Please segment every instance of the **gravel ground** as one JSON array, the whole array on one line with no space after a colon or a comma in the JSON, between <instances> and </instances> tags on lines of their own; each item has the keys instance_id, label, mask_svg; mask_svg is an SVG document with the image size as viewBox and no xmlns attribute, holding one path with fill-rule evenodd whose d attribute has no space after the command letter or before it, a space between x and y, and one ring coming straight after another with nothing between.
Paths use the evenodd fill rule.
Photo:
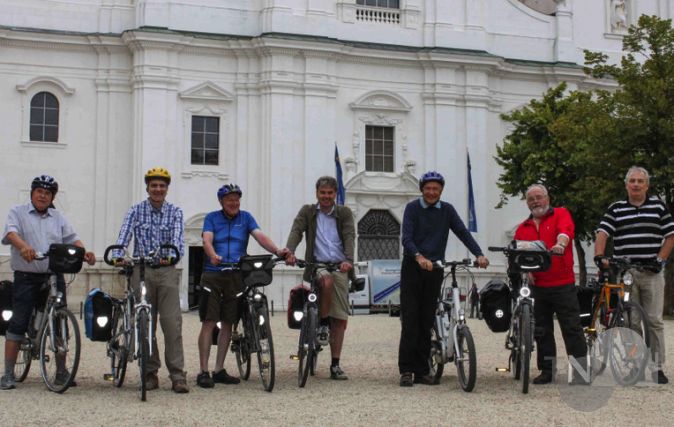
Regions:
<instances>
[{"instance_id":1,"label":"gravel ground","mask_svg":"<svg viewBox=\"0 0 674 427\"><path fill-rule=\"evenodd\" d=\"M385 315L356 316L350 320L341 364L351 380L343 382L329 380L329 359L325 353L319 356L319 371L316 377L310 377L304 389L298 389L296 381L297 362L288 359L295 350L298 332L287 328L284 313L278 313L272 318L276 355L276 386L271 394L263 391L254 362L250 380L236 386L217 384L214 389L201 389L195 385L198 362L196 339L200 325L196 313L186 313L183 326L188 380L191 390L187 396L170 392L170 383L164 369L160 370L160 390L149 392L147 402L139 401L137 364L130 365L125 385L119 390L103 380L102 376L108 366L104 344L83 340L84 346L77 379L79 386L61 395L48 392L39 378L39 368L34 364L25 383L19 385L16 390L0 392L0 425L143 425L154 426L177 425L472 425L605 425L625 425L632 420L642 425L672 425L674 386L646 383L627 388L613 386L569 387L558 381L557 385L531 386L528 395L522 395L520 384L512 379L511 374L495 372L495 367L507 364L508 352L503 348L504 334L492 334L482 321L470 319L469 324L476 339L478 362L477 386L472 393L464 393L457 384L455 367L448 364L440 386L398 387L397 351L400 329L399 320ZM673 359L674 321L666 321L669 359ZM231 352L227 358L226 367L230 373L238 372Z\"/></svg>"}]
</instances>

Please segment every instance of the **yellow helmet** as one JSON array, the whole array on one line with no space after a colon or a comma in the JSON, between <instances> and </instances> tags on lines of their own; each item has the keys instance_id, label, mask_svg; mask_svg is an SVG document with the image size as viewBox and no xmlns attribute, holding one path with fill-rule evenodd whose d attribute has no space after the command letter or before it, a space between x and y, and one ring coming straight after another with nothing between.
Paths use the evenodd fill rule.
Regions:
<instances>
[{"instance_id":1,"label":"yellow helmet","mask_svg":"<svg viewBox=\"0 0 674 427\"><path fill-rule=\"evenodd\" d=\"M166 181L167 184L170 184L171 180L171 177L167 169L160 167L156 167L148 170L144 177L145 183L148 184L150 180L155 179L160 179Z\"/></svg>"}]
</instances>

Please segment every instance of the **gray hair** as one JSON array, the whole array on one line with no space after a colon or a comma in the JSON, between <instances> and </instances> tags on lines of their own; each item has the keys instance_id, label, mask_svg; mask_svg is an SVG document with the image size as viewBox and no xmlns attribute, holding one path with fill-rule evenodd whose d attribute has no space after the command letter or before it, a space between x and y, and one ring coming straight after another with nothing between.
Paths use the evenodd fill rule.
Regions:
<instances>
[{"instance_id":1,"label":"gray hair","mask_svg":"<svg viewBox=\"0 0 674 427\"><path fill-rule=\"evenodd\" d=\"M633 166L628 169L624 179L625 183L627 183L631 174L638 172L642 173L645 177L646 178L646 182L649 183L650 181L650 176L648 172L645 168L638 166Z\"/></svg>"},{"instance_id":2,"label":"gray hair","mask_svg":"<svg viewBox=\"0 0 674 427\"><path fill-rule=\"evenodd\" d=\"M316 182L316 190L319 190L320 187L328 186L335 190L336 192L338 189L338 185L337 181L334 177L330 176L321 176Z\"/></svg>"},{"instance_id":3,"label":"gray hair","mask_svg":"<svg viewBox=\"0 0 674 427\"><path fill-rule=\"evenodd\" d=\"M544 193L545 196L548 196L548 192L547 188L543 185L541 184L531 184L527 189L525 193L525 197L532 189L537 188L541 189Z\"/></svg>"}]
</instances>

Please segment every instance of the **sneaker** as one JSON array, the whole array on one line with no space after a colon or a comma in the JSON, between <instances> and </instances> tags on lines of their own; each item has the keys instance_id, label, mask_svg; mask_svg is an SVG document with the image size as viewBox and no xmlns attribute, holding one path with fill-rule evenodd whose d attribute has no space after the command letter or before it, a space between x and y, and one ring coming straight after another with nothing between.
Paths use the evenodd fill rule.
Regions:
<instances>
[{"instance_id":1,"label":"sneaker","mask_svg":"<svg viewBox=\"0 0 674 427\"><path fill-rule=\"evenodd\" d=\"M158 379L157 373L155 372L153 373L147 373L145 378L146 384L146 389L147 391L154 390L159 388Z\"/></svg>"},{"instance_id":2,"label":"sneaker","mask_svg":"<svg viewBox=\"0 0 674 427\"><path fill-rule=\"evenodd\" d=\"M325 325L321 326L319 326L316 340L319 345L326 346L329 344L329 327Z\"/></svg>"},{"instance_id":3,"label":"sneaker","mask_svg":"<svg viewBox=\"0 0 674 427\"><path fill-rule=\"evenodd\" d=\"M412 387L414 383L413 378L413 373L409 372L406 372L401 374L400 381L400 386L403 387Z\"/></svg>"},{"instance_id":4,"label":"sneaker","mask_svg":"<svg viewBox=\"0 0 674 427\"><path fill-rule=\"evenodd\" d=\"M653 373L653 380L658 384L668 384L668 379L664 373L663 370L657 370L659 371Z\"/></svg>"},{"instance_id":5,"label":"sneaker","mask_svg":"<svg viewBox=\"0 0 674 427\"><path fill-rule=\"evenodd\" d=\"M330 369L330 378L334 380L348 380L348 377L341 368L340 366L331 366Z\"/></svg>"},{"instance_id":6,"label":"sneaker","mask_svg":"<svg viewBox=\"0 0 674 427\"><path fill-rule=\"evenodd\" d=\"M203 388L213 388L214 386L214 381L211 377L208 371L202 371L197 377L196 381L197 385Z\"/></svg>"},{"instance_id":7,"label":"sneaker","mask_svg":"<svg viewBox=\"0 0 674 427\"><path fill-rule=\"evenodd\" d=\"M217 372L213 372L213 380L215 383L230 384L239 384L241 379L228 375L225 369L223 369Z\"/></svg>"},{"instance_id":8,"label":"sneaker","mask_svg":"<svg viewBox=\"0 0 674 427\"><path fill-rule=\"evenodd\" d=\"M180 379L178 380L174 380L172 383L172 391L179 394L189 393L189 389L184 379Z\"/></svg>"},{"instance_id":9,"label":"sneaker","mask_svg":"<svg viewBox=\"0 0 674 427\"><path fill-rule=\"evenodd\" d=\"M4 390L8 390L16 388L15 387L16 381L14 375L12 374L5 374L7 375L3 375L0 379L0 389Z\"/></svg>"},{"instance_id":10,"label":"sneaker","mask_svg":"<svg viewBox=\"0 0 674 427\"><path fill-rule=\"evenodd\" d=\"M553 379L553 376L551 371L541 371L541 374L534 378L532 382L535 384L539 385L551 383Z\"/></svg>"},{"instance_id":11,"label":"sneaker","mask_svg":"<svg viewBox=\"0 0 674 427\"><path fill-rule=\"evenodd\" d=\"M417 384L432 385L436 385L440 383L436 380L434 376L427 374L423 375L416 375L415 374L413 383Z\"/></svg>"}]
</instances>

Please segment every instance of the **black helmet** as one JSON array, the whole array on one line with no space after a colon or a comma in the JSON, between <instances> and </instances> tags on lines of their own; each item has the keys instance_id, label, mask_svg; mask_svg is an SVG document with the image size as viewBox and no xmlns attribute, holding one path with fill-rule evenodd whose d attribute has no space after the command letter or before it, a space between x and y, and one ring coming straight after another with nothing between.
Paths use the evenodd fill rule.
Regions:
<instances>
[{"instance_id":1,"label":"black helmet","mask_svg":"<svg viewBox=\"0 0 674 427\"><path fill-rule=\"evenodd\" d=\"M439 183L443 188L445 183L444 177L439 173L435 171L428 171L422 175L419 181L419 186L420 190L423 190L424 185L428 182L434 181Z\"/></svg>"},{"instance_id":2,"label":"black helmet","mask_svg":"<svg viewBox=\"0 0 674 427\"><path fill-rule=\"evenodd\" d=\"M56 180L52 177L48 175L41 175L36 177L32 180L31 187L31 194L34 189L39 188L43 188L51 192L54 197L58 191L58 184Z\"/></svg>"}]
</instances>

